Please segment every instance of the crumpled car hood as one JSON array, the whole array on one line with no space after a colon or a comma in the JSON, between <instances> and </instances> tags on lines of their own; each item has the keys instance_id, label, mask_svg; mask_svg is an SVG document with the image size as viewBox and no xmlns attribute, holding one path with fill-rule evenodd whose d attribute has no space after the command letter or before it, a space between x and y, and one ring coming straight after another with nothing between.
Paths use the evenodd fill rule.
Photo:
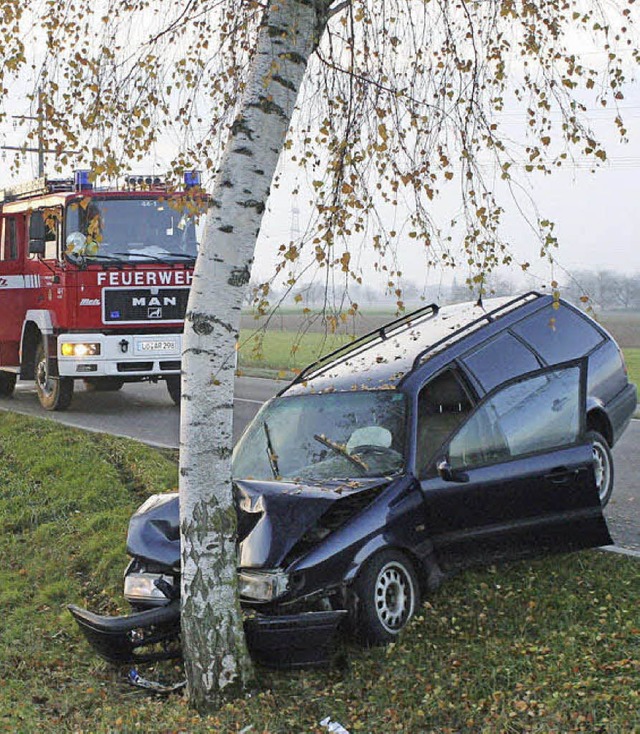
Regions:
<instances>
[{"instance_id":1,"label":"crumpled car hood","mask_svg":"<svg viewBox=\"0 0 640 734\"><path fill-rule=\"evenodd\" d=\"M354 495L379 489L390 482L387 478L353 481L338 481L316 485L305 483L268 482L251 480L237 480L233 483L238 517L239 567L271 568L280 566L293 547L320 519L333 505ZM180 568L179 510L178 497L176 493L169 502L143 513L136 513L131 518L127 541L127 550L130 555L168 567Z\"/></svg>"}]
</instances>

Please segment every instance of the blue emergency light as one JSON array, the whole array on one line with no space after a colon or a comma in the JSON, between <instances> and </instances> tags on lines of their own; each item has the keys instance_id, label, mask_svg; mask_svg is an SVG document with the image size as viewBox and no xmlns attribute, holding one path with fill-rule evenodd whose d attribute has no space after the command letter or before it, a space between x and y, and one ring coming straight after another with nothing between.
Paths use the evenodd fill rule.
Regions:
<instances>
[{"instance_id":1,"label":"blue emergency light","mask_svg":"<svg viewBox=\"0 0 640 734\"><path fill-rule=\"evenodd\" d=\"M196 170L192 171L186 171L184 174L184 184L185 188L200 187L201 185L201 171Z\"/></svg>"},{"instance_id":2,"label":"blue emergency light","mask_svg":"<svg viewBox=\"0 0 640 734\"><path fill-rule=\"evenodd\" d=\"M93 190L93 185L90 181L90 170L78 170L74 172L74 186L76 191L89 190Z\"/></svg>"}]
</instances>

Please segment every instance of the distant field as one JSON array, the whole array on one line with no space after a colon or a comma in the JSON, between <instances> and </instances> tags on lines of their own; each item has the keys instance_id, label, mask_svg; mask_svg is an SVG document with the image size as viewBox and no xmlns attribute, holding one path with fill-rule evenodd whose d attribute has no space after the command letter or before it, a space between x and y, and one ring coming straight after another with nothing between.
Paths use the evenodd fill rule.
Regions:
<instances>
[{"instance_id":1,"label":"distant field","mask_svg":"<svg viewBox=\"0 0 640 734\"><path fill-rule=\"evenodd\" d=\"M604 312L598 315L598 320L614 337L621 347L630 348L640 348L640 312L633 312Z\"/></svg>"},{"instance_id":2,"label":"distant field","mask_svg":"<svg viewBox=\"0 0 640 734\"><path fill-rule=\"evenodd\" d=\"M271 322L269 330L256 336L256 325L251 328L243 328L240 341L239 370L272 376L282 373L283 377L303 368L323 355L351 341L354 337L352 328L351 334L343 323L338 333L330 333L318 323L313 323L308 331L302 333L304 319L302 314L281 314ZM623 314L617 313L604 315L600 320L603 326L613 335L623 348L631 380L640 386L640 313ZM378 327L392 318L392 314L361 317L356 334L361 334Z\"/></svg>"},{"instance_id":3,"label":"distant field","mask_svg":"<svg viewBox=\"0 0 640 734\"><path fill-rule=\"evenodd\" d=\"M281 372L288 374L296 370L300 370L320 357L351 341L351 337L344 334L328 334L313 332L302 334L295 331L269 331L256 336L252 331L241 330L238 371L248 370L262 372L269 376Z\"/></svg>"},{"instance_id":4,"label":"distant field","mask_svg":"<svg viewBox=\"0 0 640 734\"><path fill-rule=\"evenodd\" d=\"M308 334L328 334L331 330L331 325L317 314L304 315L301 310L287 309L271 317L266 327L268 332L304 332ZM632 311L612 311L597 314L598 320L614 337L622 347L640 348L640 312ZM365 309L354 317L349 317L338 325L337 332L345 336L359 335L380 327L383 324L398 317L392 309L385 311L381 309ZM261 328L266 323L266 319L256 319L249 315L244 315L242 319L242 329L248 334Z\"/></svg>"}]
</instances>

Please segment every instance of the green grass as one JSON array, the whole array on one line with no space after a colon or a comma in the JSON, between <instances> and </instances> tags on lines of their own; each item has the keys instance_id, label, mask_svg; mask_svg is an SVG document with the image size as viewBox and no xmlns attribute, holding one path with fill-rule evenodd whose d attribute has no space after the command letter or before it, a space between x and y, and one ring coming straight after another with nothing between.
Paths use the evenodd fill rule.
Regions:
<instances>
[{"instance_id":1,"label":"green grass","mask_svg":"<svg viewBox=\"0 0 640 734\"><path fill-rule=\"evenodd\" d=\"M334 350L351 341L351 337L341 333L330 334L316 333L303 334L292 331L269 331L256 334L248 330L242 330L240 337L240 345L238 365L239 373L261 374L284 377L292 374L318 359L322 355Z\"/></svg>"},{"instance_id":2,"label":"green grass","mask_svg":"<svg viewBox=\"0 0 640 734\"><path fill-rule=\"evenodd\" d=\"M626 348L621 351L623 351L628 370L630 381L634 383L640 387L640 348Z\"/></svg>"},{"instance_id":3,"label":"green grass","mask_svg":"<svg viewBox=\"0 0 640 734\"><path fill-rule=\"evenodd\" d=\"M251 695L227 705L215 716L200 718L188 709L181 694L159 699L124 684L124 672L99 661L76 629L65 606L77 602L96 610L114 612L126 610L121 594L125 534L130 513L149 493L175 486L177 472L174 453L157 451L130 441L63 428L53 423L3 413L0 419L0 731L26 733L188 732L193 734L238 732L252 725L251 734L321 734L320 721L329 715L352 732L419 734L426 732L497 733L597 732L619 734L640 730L640 697L638 692L640 611L639 560L595 551L466 572L452 579L425 605L407 633L392 647L367 651L350 644L341 651L342 665L328 670L288 672L259 671L259 685ZM179 677L179 668L141 669L148 678Z\"/></svg>"}]
</instances>

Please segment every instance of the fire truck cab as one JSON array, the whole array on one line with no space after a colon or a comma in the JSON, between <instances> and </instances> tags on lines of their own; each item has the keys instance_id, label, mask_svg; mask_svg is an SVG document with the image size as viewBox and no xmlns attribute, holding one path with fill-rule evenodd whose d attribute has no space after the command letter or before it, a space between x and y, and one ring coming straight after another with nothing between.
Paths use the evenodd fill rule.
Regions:
<instances>
[{"instance_id":1,"label":"fire truck cab","mask_svg":"<svg viewBox=\"0 0 640 734\"><path fill-rule=\"evenodd\" d=\"M78 171L72 180L52 180L44 178L0 191L0 396L11 396L18 378L35 381L39 400L46 410L65 410L71 403L75 381L80 379L92 390L119 390L125 382L165 380L170 396L177 405L180 398L181 344L184 318L206 204L197 175L186 174L184 191L169 193L159 178L129 177L123 190L93 188L87 171Z\"/></svg>"}]
</instances>

